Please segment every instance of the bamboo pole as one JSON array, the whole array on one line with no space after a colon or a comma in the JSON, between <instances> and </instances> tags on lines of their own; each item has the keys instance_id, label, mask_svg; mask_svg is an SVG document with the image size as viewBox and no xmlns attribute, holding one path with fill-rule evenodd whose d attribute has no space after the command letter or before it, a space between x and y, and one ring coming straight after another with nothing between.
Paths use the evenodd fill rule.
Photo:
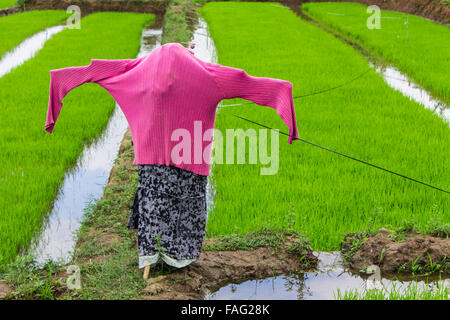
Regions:
<instances>
[{"instance_id":1,"label":"bamboo pole","mask_svg":"<svg viewBox=\"0 0 450 320\"><path fill-rule=\"evenodd\" d=\"M149 274L150 270L150 266L146 266L144 269L143 279L144 277L144 279L148 279Z\"/></svg>"}]
</instances>

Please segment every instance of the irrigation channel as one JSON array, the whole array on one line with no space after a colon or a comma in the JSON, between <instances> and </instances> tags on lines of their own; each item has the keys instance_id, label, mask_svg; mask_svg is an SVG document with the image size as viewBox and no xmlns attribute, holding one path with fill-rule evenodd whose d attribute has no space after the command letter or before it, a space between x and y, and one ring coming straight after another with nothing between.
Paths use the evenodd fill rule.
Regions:
<instances>
[{"instance_id":1,"label":"irrigation channel","mask_svg":"<svg viewBox=\"0 0 450 320\"><path fill-rule=\"evenodd\" d=\"M109 121L106 129L95 143L84 149L74 169L66 173L52 210L45 222L42 233L33 242L30 249L38 255L38 260L42 262L49 258L69 262L76 241L74 234L78 229L86 207L89 202L100 198L107 183L122 140L127 129L128 125L120 107L116 104L115 110ZM363 289L373 287L384 288L388 290L394 287L398 289L407 287L410 282L384 279L376 271L373 276L379 279L365 279L348 271L344 266L339 252L315 252L319 259L319 265L315 272L302 273L294 275L285 275L263 279L247 281L240 284L229 284L221 288L216 292L207 294L205 299L333 299L337 289ZM450 122L450 113L448 108L440 102L432 99L426 91L421 89L393 67L382 67L369 62L383 77L390 86L431 109ZM0 62L0 71L4 74L33 56L51 35L61 30L63 26L56 26L39 33L26 40L11 53L6 54ZM209 36L206 22L200 18L193 34L194 52L197 57L210 62L217 63L217 56L213 40ZM145 55L161 44L162 28L152 25L142 31L141 38L141 47L138 57ZM208 182L208 213L213 208L215 195L212 180ZM418 281L419 286L430 286L434 287L443 282L446 286L450 285L449 279L438 281ZM218 113L222 106L220 102ZM211 169L215 165L212 161Z\"/></svg>"},{"instance_id":2,"label":"irrigation channel","mask_svg":"<svg viewBox=\"0 0 450 320\"><path fill-rule=\"evenodd\" d=\"M50 27L40 32L39 32L20 43L15 49L8 52L0 59L0 77L1 77L8 73L13 69L22 64L27 60L32 58L44 45L46 41L52 37L55 34L63 30L65 26L61 25Z\"/></svg>"}]
</instances>

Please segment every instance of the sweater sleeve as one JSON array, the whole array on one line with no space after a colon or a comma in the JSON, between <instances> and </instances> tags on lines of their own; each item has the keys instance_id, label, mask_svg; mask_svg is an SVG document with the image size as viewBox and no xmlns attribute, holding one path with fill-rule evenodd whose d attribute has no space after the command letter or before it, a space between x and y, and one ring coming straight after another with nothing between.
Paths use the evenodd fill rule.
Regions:
<instances>
[{"instance_id":1,"label":"sweater sleeve","mask_svg":"<svg viewBox=\"0 0 450 320\"><path fill-rule=\"evenodd\" d=\"M76 67L72 67L50 70L50 76L49 97L46 121L45 126L45 130L52 134L52 132L62 107L62 100L71 90L87 82L97 82L104 79L121 73L127 70L127 67L134 62L139 61L135 59L109 60L97 59L91 59L91 63L86 66Z\"/></svg>"},{"instance_id":2,"label":"sweater sleeve","mask_svg":"<svg viewBox=\"0 0 450 320\"><path fill-rule=\"evenodd\" d=\"M288 143L291 144L294 138L299 138L292 94L292 88L293 86L291 82L279 79L263 77L256 77L248 75L243 69L225 66L218 64L206 63L206 67L214 78L221 92L223 99L229 99L238 97L244 99L249 100L259 105L267 106L275 109L277 113L288 127L289 131Z\"/></svg>"}]
</instances>

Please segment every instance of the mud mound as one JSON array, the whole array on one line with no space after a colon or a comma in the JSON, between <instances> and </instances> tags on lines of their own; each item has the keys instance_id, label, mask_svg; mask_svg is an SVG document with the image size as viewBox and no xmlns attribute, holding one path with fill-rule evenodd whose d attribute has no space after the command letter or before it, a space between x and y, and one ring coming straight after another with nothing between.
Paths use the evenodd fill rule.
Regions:
<instances>
[{"instance_id":1,"label":"mud mound","mask_svg":"<svg viewBox=\"0 0 450 320\"><path fill-rule=\"evenodd\" d=\"M248 280L254 280L284 274L298 272L305 269L305 261L308 261L308 267L317 265L317 259L310 250L304 255L299 255L294 253L290 253L285 250L288 244L287 242L284 247L277 250L271 248L263 247L249 251L245 250L227 251L203 251L199 259L186 267L180 269L176 269L168 275L148 279L148 285L145 290L148 295L141 298L146 299L203 299L207 293L216 291L223 286L232 283L238 284ZM209 238L208 241L214 241Z\"/></svg>"},{"instance_id":2,"label":"mud mound","mask_svg":"<svg viewBox=\"0 0 450 320\"><path fill-rule=\"evenodd\" d=\"M380 229L377 234L366 239L363 234L348 234L345 238L341 246L341 250L346 258L346 262L356 271L361 272L365 270L371 265L378 265L384 274L403 273L415 274L434 273L442 272L447 275L450 274L450 239L430 236L413 232L401 234L384 229Z\"/></svg>"}]
</instances>

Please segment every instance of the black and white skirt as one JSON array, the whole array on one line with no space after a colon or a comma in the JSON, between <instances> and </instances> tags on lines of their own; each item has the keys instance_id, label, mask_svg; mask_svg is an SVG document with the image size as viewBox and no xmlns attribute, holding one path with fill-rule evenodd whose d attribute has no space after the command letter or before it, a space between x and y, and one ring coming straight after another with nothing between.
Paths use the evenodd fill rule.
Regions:
<instances>
[{"instance_id":1,"label":"black and white skirt","mask_svg":"<svg viewBox=\"0 0 450 320\"><path fill-rule=\"evenodd\" d=\"M196 260L200 255L205 233L207 214L206 194L207 176L201 175L172 166L148 164L138 166L138 187L135 195L128 222L128 229L138 229L138 242L139 268L156 264L160 258L168 264L177 267L182 267Z\"/></svg>"}]
</instances>

